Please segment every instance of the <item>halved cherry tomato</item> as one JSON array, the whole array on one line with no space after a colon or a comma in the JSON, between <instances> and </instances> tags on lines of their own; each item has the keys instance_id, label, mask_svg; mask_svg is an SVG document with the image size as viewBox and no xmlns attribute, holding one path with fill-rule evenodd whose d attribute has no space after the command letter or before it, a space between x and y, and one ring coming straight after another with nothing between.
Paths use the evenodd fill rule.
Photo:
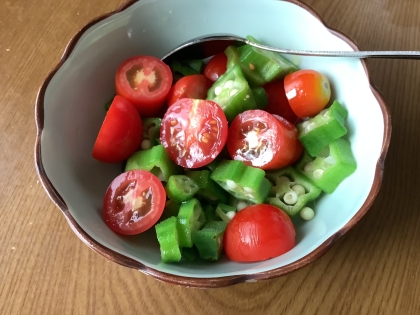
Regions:
<instances>
[{"instance_id":1,"label":"halved cherry tomato","mask_svg":"<svg viewBox=\"0 0 420 315\"><path fill-rule=\"evenodd\" d=\"M314 70L300 70L289 74L285 77L284 82L285 92L291 108L298 117L303 118L318 114L328 103L331 95L330 84L326 76Z\"/></svg>"},{"instance_id":2,"label":"halved cherry tomato","mask_svg":"<svg viewBox=\"0 0 420 315\"><path fill-rule=\"evenodd\" d=\"M226 142L228 130L228 124L224 113L220 106L213 101L190 99L186 98L178 101L169 107L161 123L160 138L162 144L168 152L171 159L181 166L187 168L197 168L206 165L215 159L222 150Z\"/></svg>"},{"instance_id":3,"label":"halved cherry tomato","mask_svg":"<svg viewBox=\"0 0 420 315\"><path fill-rule=\"evenodd\" d=\"M294 154L292 158L289 162L288 165L292 165L294 163L299 159L302 154L304 149L302 144L299 139L296 135L296 146ZM296 133L297 136L298 135L298 131L296 127L291 122L284 118L278 115L272 115L277 118L282 125L292 132Z\"/></svg>"},{"instance_id":4,"label":"halved cherry tomato","mask_svg":"<svg viewBox=\"0 0 420 315\"><path fill-rule=\"evenodd\" d=\"M214 82L222 75L226 72L227 68L227 57L225 53L219 53L210 59L210 60L207 64L204 70L204 74L207 78L213 82Z\"/></svg>"},{"instance_id":5,"label":"halved cherry tomato","mask_svg":"<svg viewBox=\"0 0 420 315\"><path fill-rule=\"evenodd\" d=\"M133 235L141 233L149 229L158 221L162 214L165 206L166 198L166 193L162 184L156 176L149 172L142 170L134 170L120 174L114 179L107 189L103 202L103 212L105 223L115 232L126 235Z\"/></svg>"},{"instance_id":6,"label":"halved cherry tomato","mask_svg":"<svg viewBox=\"0 0 420 315\"><path fill-rule=\"evenodd\" d=\"M135 56L123 62L118 69L116 75L115 82L117 94L124 97L135 105L142 117L150 117L156 115L161 107L164 103L171 87L173 78L172 73L169 66L159 59L151 56Z\"/></svg>"},{"instance_id":7,"label":"halved cherry tomato","mask_svg":"<svg viewBox=\"0 0 420 315\"><path fill-rule=\"evenodd\" d=\"M177 81L171 89L168 96L168 106L170 106L180 99L184 98L201 99L207 99L207 93L212 84L210 80L203 75L198 74L196 75L192 75L186 76Z\"/></svg>"},{"instance_id":8,"label":"halved cherry tomato","mask_svg":"<svg viewBox=\"0 0 420 315\"><path fill-rule=\"evenodd\" d=\"M229 153L232 159L242 161L246 164L266 170L278 169L289 164L295 152L297 135L296 127L293 131L268 112L261 110L248 110L238 115L233 121L229 129L229 137L227 143Z\"/></svg>"},{"instance_id":9,"label":"halved cherry tomato","mask_svg":"<svg viewBox=\"0 0 420 315\"><path fill-rule=\"evenodd\" d=\"M120 162L126 159L138 149L142 140L142 120L134 105L122 97L117 95L113 100L101 127L93 148L92 156L97 160L108 163L115 163Z\"/></svg>"},{"instance_id":10,"label":"halved cherry tomato","mask_svg":"<svg viewBox=\"0 0 420 315\"><path fill-rule=\"evenodd\" d=\"M237 213L229 223L225 231L223 240L225 253L230 260L241 262L249 262L262 261L282 255L292 249L295 245L295 229L291 220L285 212L271 205L265 204L257 204L245 208Z\"/></svg>"},{"instance_id":11,"label":"halved cherry tomato","mask_svg":"<svg viewBox=\"0 0 420 315\"><path fill-rule=\"evenodd\" d=\"M266 84L263 87L267 93L268 101L268 105L263 109L272 114L278 115L286 119L293 124L297 124L300 120L295 114L291 108L288 101L284 88L284 79L279 79L281 80L276 80Z\"/></svg>"}]
</instances>

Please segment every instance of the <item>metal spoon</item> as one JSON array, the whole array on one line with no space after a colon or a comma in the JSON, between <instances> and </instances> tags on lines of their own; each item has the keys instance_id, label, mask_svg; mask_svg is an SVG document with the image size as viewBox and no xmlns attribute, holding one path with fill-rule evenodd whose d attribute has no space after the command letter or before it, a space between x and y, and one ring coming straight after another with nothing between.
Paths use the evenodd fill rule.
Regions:
<instances>
[{"instance_id":1,"label":"metal spoon","mask_svg":"<svg viewBox=\"0 0 420 315\"><path fill-rule=\"evenodd\" d=\"M162 58L162 60L168 61L168 59L175 60L182 56L183 59L194 58L206 58L218 51L213 51L211 55L206 55L205 45L210 48L209 42L213 42L211 46L215 47L219 46L223 47L223 43L227 44L226 41L234 43L238 43L247 44L261 49L285 54L309 56L330 57L343 57L366 58L381 58L404 59L420 59L420 51L321 51L299 50L277 48L255 43L241 37L230 35L215 35L195 39L180 45L171 51ZM222 48L219 52L223 52Z\"/></svg>"}]
</instances>

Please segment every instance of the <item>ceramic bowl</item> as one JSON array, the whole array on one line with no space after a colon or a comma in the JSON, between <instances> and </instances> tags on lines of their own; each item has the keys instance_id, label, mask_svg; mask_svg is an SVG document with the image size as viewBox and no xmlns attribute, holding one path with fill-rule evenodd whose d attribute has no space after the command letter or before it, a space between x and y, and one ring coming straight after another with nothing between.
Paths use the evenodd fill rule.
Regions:
<instances>
[{"instance_id":1,"label":"ceramic bowl","mask_svg":"<svg viewBox=\"0 0 420 315\"><path fill-rule=\"evenodd\" d=\"M241 264L224 259L216 263L161 264L159 248L153 229L135 237L126 237L115 234L103 223L101 207L104 192L114 177L120 173L122 165L111 165L100 163L92 158L91 151L104 117L104 105L114 94L114 75L119 64L128 57L138 54L152 55L160 58L177 46L191 39L212 34L233 34L245 37L250 34L269 45L294 49L323 50L358 50L356 44L342 33L328 28L312 9L298 1L254 0L144 0L128 2L113 12L97 18L82 29L71 39L59 63L46 79L39 92L36 103L37 136L35 150L36 167L42 184L51 199L63 213L74 232L90 248L116 263L139 270L167 282L193 287L219 287L247 281L256 281L280 276L307 265L325 253L336 240L360 220L372 204L380 188L385 157L390 139L391 128L388 110L378 91L371 85L366 64L359 59L314 57L287 57L303 68L311 68L323 72L331 81L334 97L348 109L348 135L358 166L357 171L343 182L333 194L323 196L316 205L316 215L313 220L305 222L297 220L297 246L282 256L262 262Z\"/></svg>"}]
</instances>

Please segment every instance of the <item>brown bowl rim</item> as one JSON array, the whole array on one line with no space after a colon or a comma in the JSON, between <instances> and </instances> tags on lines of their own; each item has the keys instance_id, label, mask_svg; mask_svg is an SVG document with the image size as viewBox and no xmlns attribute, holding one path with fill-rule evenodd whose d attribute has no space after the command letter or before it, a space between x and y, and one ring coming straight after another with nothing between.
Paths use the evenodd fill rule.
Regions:
<instances>
[{"instance_id":1,"label":"brown bowl rim","mask_svg":"<svg viewBox=\"0 0 420 315\"><path fill-rule=\"evenodd\" d=\"M268 271L252 274L248 274L211 278L197 278L187 277L170 274L153 269L135 260L118 253L97 242L82 229L70 213L67 206L48 178L43 166L41 154L41 140L44 123L44 101L45 93L49 83L55 74L69 57L82 35L93 25L111 16L128 8L140 0L129 0L113 11L95 18L79 30L69 41L59 62L45 79L37 94L35 105L35 117L37 132L34 151L35 167L41 183L49 197L62 212L75 234L89 247L109 260L124 266L136 269L157 279L169 283L188 287L201 288L211 288L224 287L240 283L271 279L287 274L303 267L325 254L338 239L355 225L365 214L372 205L379 191L383 176L384 164L391 137L391 119L389 110L383 98L370 79L368 68L365 60L361 60L370 84L371 89L379 104L383 114L384 122L384 133L381 154L377 162L374 180L369 195L362 206L349 222L309 254L293 263ZM355 51L359 51L358 46L349 36L327 26L321 17L308 5L296 0L285 0L306 10L319 20L331 33L343 40L352 47Z\"/></svg>"}]
</instances>

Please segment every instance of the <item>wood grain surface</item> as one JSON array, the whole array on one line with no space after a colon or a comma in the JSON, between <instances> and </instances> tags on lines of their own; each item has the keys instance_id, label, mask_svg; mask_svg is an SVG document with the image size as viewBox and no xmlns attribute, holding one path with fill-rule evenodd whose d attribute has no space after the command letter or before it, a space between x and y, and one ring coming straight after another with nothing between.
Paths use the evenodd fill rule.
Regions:
<instances>
[{"instance_id":1,"label":"wood grain surface","mask_svg":"<svg viewBox=\"0 0 420 315\"><path fill-rule=\"evenodd\" d=\"M400 60L369 60L368 64L373 82L382 93L390 108L393 125L393 131L381 190L373 206L355 228L340 239L327 254L305 268L277 279L210 290L194 290L162 283L137 271L114 264L87 248L69 228L64 218L47 196L38 181L33 162L33 148L35 139L34 106L37 90L50 70L56 65L70 37L95 16L114 10L123 0L42 0L0 0L0 279L0 314L241 314L420 314L420 147L418 135L420 131L420 61ZM350 35L363 50L420 50L420 0L304 0L322 16L328 25Z\"/></svg>"}]
</instances>

